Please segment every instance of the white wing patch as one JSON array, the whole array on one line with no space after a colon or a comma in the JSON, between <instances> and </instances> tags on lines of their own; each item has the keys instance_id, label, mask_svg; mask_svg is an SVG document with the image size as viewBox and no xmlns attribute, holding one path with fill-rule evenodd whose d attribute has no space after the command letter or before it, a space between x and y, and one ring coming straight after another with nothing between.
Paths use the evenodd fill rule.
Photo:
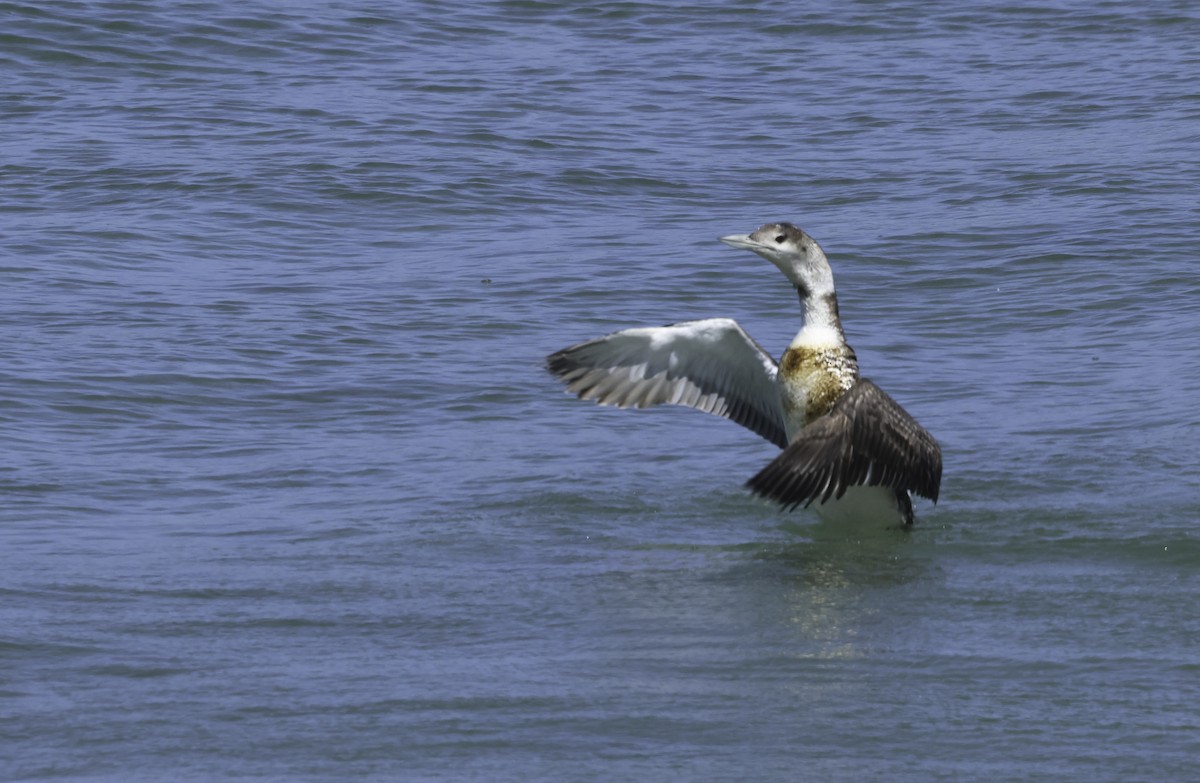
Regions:
<instances>
[{"instance_id":1,"label":"white wing patch","mask_svg":"<svg viewBox=\"0 0 1200 783\"><path fill-rule=\"evenodd\" d=\"M787 443L783 412L776 377L778 369L774 360L732 319L718 318L680 323L662 327L629 329L572 346L547 357L547 368L566 383L568 391L599 404L643 408L661 403L687 406L730 419L783 448Z\"/></svg>"}]
</instances>

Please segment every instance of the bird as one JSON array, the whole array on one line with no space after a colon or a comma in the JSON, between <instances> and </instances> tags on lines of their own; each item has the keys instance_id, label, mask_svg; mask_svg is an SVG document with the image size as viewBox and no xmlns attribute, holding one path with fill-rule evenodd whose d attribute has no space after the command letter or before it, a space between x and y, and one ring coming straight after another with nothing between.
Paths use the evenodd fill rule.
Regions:
<instances>
[{"instance_id":1,"label":"bird","mask_svg":"<svg viewBox=\"0 0 1200 783\"><path fill-rule=\"evenodd\" d=\"M795 288L801 302L802 325L778 362L732 318L714 318L623 330L567 347L546 357L546 368L580 399L623 408L644 408L664 403L685 406L729 419L782 448L780 454L745 483L752 492L788 510L811 506L825 523L844 524L869 522L910 527L914 521L912 494L937 502L942 474L942 449L930 433L874 382L860 375L857 356L844 337L831 266L821 246L807 233L790 222L765 223L750 234L721 236L721 243L753 252L775 265Z\"/></svg>"}]
</instances>

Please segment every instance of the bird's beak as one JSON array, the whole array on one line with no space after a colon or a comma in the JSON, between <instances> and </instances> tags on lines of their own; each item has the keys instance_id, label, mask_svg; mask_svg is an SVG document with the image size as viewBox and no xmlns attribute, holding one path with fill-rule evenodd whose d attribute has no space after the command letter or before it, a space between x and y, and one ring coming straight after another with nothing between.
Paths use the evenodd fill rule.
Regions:
<instances>
[{"instance_id":1,"label":"bird's beak","mask_svg":"<svg viewBox=\"0 0 1200 783\"><path fill-rule=\"evenodd\" d=\"M750 235L729 235L718 238L720 241L732 247L752 250L758 248L761 244L750 238Z\"/></svg>"}]
</instances>

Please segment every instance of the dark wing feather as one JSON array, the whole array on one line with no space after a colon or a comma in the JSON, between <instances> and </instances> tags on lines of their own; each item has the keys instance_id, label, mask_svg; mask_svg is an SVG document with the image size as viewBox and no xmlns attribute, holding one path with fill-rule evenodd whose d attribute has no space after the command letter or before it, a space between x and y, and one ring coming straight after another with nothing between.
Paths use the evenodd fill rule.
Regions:
<instances>
[{"instance_id":1,"label":"dark wing feather","mask_svg":"<svg viewBox=\"0 0 1200 783\"><path fill-rule=\"evenodd\" d=\"M567 384L567 390L599 404L642 408L660 404L684 405L732 420L781 447L788 445L776 377L777 364L735 321L723 317L659 327L629 329L566 348L547 357L547 369Z\"/></svg>"},{"instance_id":2,"label":"dark wing feather","mask_svg":"<svg viewBox=\"0 0 1200 783\"><path fill-rule=\"evenodd\" d=\"M934 438L888 395L869 380L862 379L844 394L828 413L805 426L778 457L746 483L756 493L790 508L842 497L848 487L858 485L882 486L915 493L937 502L942 470L941 450Z\"/></svg>"}]
</instances>

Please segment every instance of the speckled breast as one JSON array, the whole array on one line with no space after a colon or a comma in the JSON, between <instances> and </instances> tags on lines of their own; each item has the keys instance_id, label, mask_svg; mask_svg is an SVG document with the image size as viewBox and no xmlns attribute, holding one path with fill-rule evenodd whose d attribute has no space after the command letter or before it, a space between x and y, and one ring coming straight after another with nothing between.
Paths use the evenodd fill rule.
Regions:
<instances>
[{"instance_id":1,"label":"speckled breast","mask_svg":"<svg viewBox=\"0 0 1200 783\"><path fill-rule=\"evenodd\" d=\"M782 357L779 376L782 387L784 409L790 421L804 417L801 427L826 414L844 393L852 387L858 378L858 367L855 354L848 345L821 347L789 347Z\"/></svg>"}]
</instances>

